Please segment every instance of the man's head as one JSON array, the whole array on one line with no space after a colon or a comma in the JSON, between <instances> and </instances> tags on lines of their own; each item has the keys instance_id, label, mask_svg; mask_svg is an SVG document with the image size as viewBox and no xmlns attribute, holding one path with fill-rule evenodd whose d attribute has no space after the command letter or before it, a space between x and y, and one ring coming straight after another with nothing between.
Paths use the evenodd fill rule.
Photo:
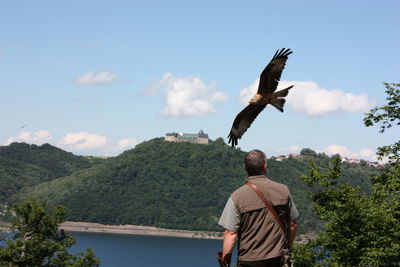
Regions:
<instances>
[{"instance_id":1,"label":"man's head","mask_svg":"<svg viewBox=\"0 0 400 267\"><path fill-rule=\"evenodd\" d=\"M244 166L249 176L260 175L265 175L266 173L266 157L264 153L262 151L258 150L252 150L245 155L244 162Z\"/></svg>"}]
</instances>

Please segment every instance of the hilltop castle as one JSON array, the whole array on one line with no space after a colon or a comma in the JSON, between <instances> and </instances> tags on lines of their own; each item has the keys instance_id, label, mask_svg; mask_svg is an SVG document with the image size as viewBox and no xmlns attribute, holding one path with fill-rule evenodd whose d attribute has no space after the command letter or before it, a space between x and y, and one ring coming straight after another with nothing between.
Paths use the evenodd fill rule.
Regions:
<instances>
[{"instance_id":1,"label":"hilltop castle","mask_svg":"<svg viewBox=\"0 0 400 267\"><path fill-rule=\"evenodd\" d=\"M200 144L209 144L209 140L208 135L203 132L203 130L200 130L199 133L195 134L185 133L167 133L164 138L165 141L174 142L186 142Z\"/></svg>"}]
</instances>

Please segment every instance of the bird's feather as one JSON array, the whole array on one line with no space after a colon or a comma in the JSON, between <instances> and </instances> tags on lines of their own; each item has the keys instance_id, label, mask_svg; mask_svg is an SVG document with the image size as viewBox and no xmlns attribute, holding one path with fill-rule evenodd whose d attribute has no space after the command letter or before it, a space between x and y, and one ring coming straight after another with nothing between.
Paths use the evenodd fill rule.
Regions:
<instances>
[{"instance_id":1,"label":"bird's feather","mask_svg":"<svg viewBox=\"0 0 400 267\"><path fill-rule=\"evenodd\" d=\"M275 97L286 97L288 95L289 91L293 86L293 85L289 87L274 93L273 93L272 97L274 98Z\"/></svg>"},{"instance_id":2,"label":"bird's feather","mask_svg":"<svg viewBox=\"0 0 400 267\"><path fill-rule=\"evenodd\" d=\"M277 88L282 72L285 67L286 62L289 55L293 52L289 49L282 49L277 51L274 56L269 63L262 72L260 76L260 80L258 89L258 93L263 95L272 94Z\"/></svg>"},{"instance_id":3,"label":"bird's feather","mask_svg":"<svg viewBox=\"0 0 400 267\"><path fill-rule=\"evenodd\" d=\"M230 132L228 136L228 143L232 143L232 147L236 146L238 143L238 141L251 125L252 123L258 115L266 106L266 104L258 105L252 104L250 104L240 112L236 117L234 121Z\"/></svg>"},{"instance_id":4,"label":"bird's feather","mask_svg":"<svg viewBox=\"0 0 400 267\"><path fill-rule=\"evenodd\" d=\"M273 98L270 102L270 104L276 108L280 111L282 112L284 111L283 108L286 101L284 98Z\"/></svg>"}]
</instances>

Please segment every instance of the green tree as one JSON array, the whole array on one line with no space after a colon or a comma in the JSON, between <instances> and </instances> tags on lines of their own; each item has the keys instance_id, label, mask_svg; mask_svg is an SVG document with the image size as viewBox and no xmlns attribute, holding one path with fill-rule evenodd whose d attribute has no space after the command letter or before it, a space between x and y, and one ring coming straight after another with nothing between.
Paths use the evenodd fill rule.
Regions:
<instances>
[{"instance_id":1,"label":"green tree","mask_svg":"<svg viewBox=\"0 0 400 267\"><path fill-rule=\"evenodd\" d=\"M374 184L372 194L373 201L376 203L376 210L377 216L371 219L367 226L369 226L371 233L371 237L375 242L374 244L376 249L372 249L368 248L367 255L385 262L392 263L400 267L400 170L400 139L393 144L378 148L377 155L381 158L387 157L390 160L388 166L383 170L381 174L373 178ZM376 124L380 125L380 132L383 133L390 128L400 125L400 83L384 83L387 95L387 101L386 105L380 107L376 107L366 114L364 122L367 127Z\"/></svg>"},{"instance_id":2,"label":"green tree","mask_svg":"<svg viewBox=\"0 0 400 267\"><path fill-rule=\"evenodd\" d=\"M380 132L383 133L394 125L400 125L400 83L383 83L386 89L387 97L387 104L383 106L371 109L364 119L364 122L367 127L377 124L380 126ZM378 155L381 159L384 157L388 157L391 162L400 160L400 140L394 144L378 148Z\"/></svg>"},{"instance_id":3,"label":"green tree","mask_svg":"<svg viewBox=\"0 0 400 267\"><path fill-rule=\"evenodd\" d=\"M216 138L214 142L221 143L225 143L224 139L221 137L217 137L219 138Z\"/></svg>"},{"instance_id":4,"label":"green tree","mask_svg":"<svg viewBox=\"0 0 400 267\"><path fill-rule=\"evenodd\" d=\"M42 266L74 266L78 267L99 266L99 260L95 255L93 249L87 249L87 253L80 253L73 255L69 254L67 249L75 243L75 238L70 234L65 233L63 230L58 230L60 225L64 220L65 212L65 208L59 206L54 208L51 213L46 212L45 204L36 202L35 200L29 200L24 203L13 207L17 217L12 224L13 237L7 240L7 245L0 247L0 266L17 266L21 267Z\"/></svg>"},{"instance_id":5,"label":"green tree","mask_svg":"<svg viewBox=\"0 0 400 267\"><path fill-rule=\"evenodd\" d=\"M394 145L378 148L378 156L390 158L390 164L378 175L372 179L373 186L370 193L361 193L359 188L343 183L338 183L338 178L341 171L339 158L334 159L328 171L323 173L315 164L311 163L309 173L301 178L307 185L317 213L321 219L325 221L325 231L318 236L311 248L298 247L297 252L306 251L314 253L295 253L298 262L306 262L318 258L315 253L321 253L325 256L324 261L331 266L400 266L400 170L399 141ZM399 125L400 114L399 110L400 100L398 88L399 84L385 84L388 95L388 102L386 106L373 108L364 120L366 126L370 126L377 122L381 124L380 132L383 132L394 125Z\"/></svg>"},{"instance_id":6,"label":"green tree","mask_svg":"<svg viewBox=\"0 0 400 267\"><path fill-rule=\"evenodd\" d=\"M322 252L318 253L315 252L317 252L315 248L315 241L310 241L309 243L300 245L295 243L292 248L292 252L294 259L294 266L299 267L323 267L324 265L323 261L324 257L323 253Z\"/></svg>"},{"instance_id":7,"label":"green tree","mask_svg":"<svg viewBox=\"0 0 400 267\"><path fill-rule=\"evenodd\" d=\"M304 156L308 156L317 157L317 153L311 149L309 148L304 148L300 151L300 155Z\"/></svg>"}]
</instances>

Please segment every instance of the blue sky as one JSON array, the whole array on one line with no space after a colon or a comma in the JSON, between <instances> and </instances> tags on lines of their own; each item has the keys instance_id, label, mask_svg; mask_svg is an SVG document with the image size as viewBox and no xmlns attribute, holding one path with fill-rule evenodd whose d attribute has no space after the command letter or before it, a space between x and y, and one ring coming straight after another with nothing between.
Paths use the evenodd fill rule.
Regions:
<instances>
[{"instance_id":1,"label":"blue sky","mask_svg":"<svg viewBox=\"0 0 400 267\"><path fill-rule=\"evenodd\" d=\"M0 145L6 145L14 141L41 144L47 142L76 154L89 155L115 155L141 142L173 132L197 133L201 128L213 139L227 137L234 118L254 91L259 75L277 49L287 47L293 50L282 76L281 86L294 83L283 114L269 106L260 115L239 142L239 146L246 151L256 148L264 150L268 156L297 152L305 147L330 154L335 153L358 158L373 159L377 147L397 141L400 131L394 128L380 135L377 128L366 128L362 121L365 112L376 105L386 103L383 82L399 82L400 66L398 10L400 6L398 1L226 1L88 1L1 1L0 6L0 118L1 122Z\"/></svg>"}]
</instances>

